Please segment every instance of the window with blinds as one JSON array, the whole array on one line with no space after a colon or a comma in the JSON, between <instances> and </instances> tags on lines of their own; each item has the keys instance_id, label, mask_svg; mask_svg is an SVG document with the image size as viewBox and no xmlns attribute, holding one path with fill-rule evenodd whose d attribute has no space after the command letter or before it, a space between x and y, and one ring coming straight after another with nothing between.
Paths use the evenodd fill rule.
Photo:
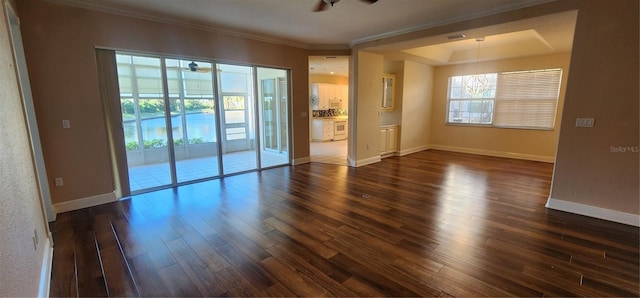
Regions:
<instances>
[{"instance_id":1,"label":"window with blinds","mask_svg":"<svg viewBox=\"0 0 640 298\"><path fill-rule=\"evenodd\" d=\"M540 70L516 72L505 72L499 74L496 92L494 118L493 125L498 127L519 128L544 129L551 129L554 127L562 73L562 69L549 69L547 70Z\"/></svg>"},{"instance_id":2,"label":"window with blinds","mask_svg":"<svg viewBox=\"0 0 640 298\"><path fill-rule=\"evenodd\" d=\"M492 78L484 89L488 90L477 96L458 96L466 91L455 82L464 81L465 76L454 76L450 78L448 102L447 120L448 124L473 125L485 125L506 128L537 129L553 129L555 124L556 112L562 74L562 69L546 69L512 72L504 72L496 74L481 74L484 76Z\"/></svg>"}]
</instances>

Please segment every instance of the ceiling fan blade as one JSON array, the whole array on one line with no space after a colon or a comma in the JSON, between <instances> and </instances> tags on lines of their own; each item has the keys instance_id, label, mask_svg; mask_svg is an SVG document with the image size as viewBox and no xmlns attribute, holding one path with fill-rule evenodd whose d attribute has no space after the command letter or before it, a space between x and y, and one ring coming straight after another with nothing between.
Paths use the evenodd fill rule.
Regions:
<instances>
[{"instance_id":1,"label":"ceiling fan blade","mask_svg":"<svg viewBox=\"0 0 640 298\"><path fill-rule=\"evenodd\" d=\"M323 11L327 9L327 3L322 0L318 0L318 4L316 6L313 10L313 12L318 12Z\"/></svg>"},{"instance_id":2,"label":"ceiling fan blade","mask_svg":"<svg viewBox=\"0 0 640 298\"><path fill-rule=\"evenodd\" d=\"M198 67L196 71L199 72L203 73L207 73L211 72L212 69L209 67Z\"/></svg>"},{"instance_id":3,"label":"ceiling fan blade","mask_svg":"<svg viewBox=\"0 0 640 298\"><path fill-rule=\"evenodd\" d=\"M362 0L360 1L367 2L369 4L373 4L377 2L379 0Z\"/></svg>"}]
</instances>

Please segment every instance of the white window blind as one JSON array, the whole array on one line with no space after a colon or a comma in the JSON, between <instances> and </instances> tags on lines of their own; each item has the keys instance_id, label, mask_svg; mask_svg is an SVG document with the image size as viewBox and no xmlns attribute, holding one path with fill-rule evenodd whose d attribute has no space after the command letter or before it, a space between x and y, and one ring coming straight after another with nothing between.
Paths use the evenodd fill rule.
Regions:
<instances>
[{"instance_id":1,"label":"white window blind","mask_svg":"<svg viewBox=\"0 0 640 298\"><path fill-rule=\"evenodd\" d=\"M545 129L553 129L555 122L557 105L562 74L562 69L548 69L541 70L514 72L505 72L499 74L496 92L494 116L493 125L499 127Z\"/></svg>"}]
</instances>

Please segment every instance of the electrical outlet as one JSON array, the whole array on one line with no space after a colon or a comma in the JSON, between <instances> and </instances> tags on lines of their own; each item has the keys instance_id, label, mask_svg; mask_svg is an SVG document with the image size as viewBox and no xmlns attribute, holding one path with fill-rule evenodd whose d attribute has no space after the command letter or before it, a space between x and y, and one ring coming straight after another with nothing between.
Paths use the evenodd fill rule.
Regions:
<instances>
[{"instance_id":1,"label":"electrical outlet","mask_svg":"<svg viewBox=\"0 0 640 298\"><path fill-rule=\"evenodd\" d=\"M576 118L575 128L576 127L594 127L594 118Z\"/></svg>"},{"instance_id":2,"label":"electrical outlet","mask_svg":"<svg viewBox=\"0 0 640 298\"><path fill-rule=\"evenodd\" d=\"M63 178L61 177L56 177L55 180L55 186L63 186Z\"/></svg>"},{"instance_id":3,"label":"electrical outlet","mask_svg":"<svg viewBox=\"0 0 640 298\"><path fill-rule=\"evenodd\" d=\"M63 128L67 129L70 128L70 120L62 120L62 124Z\"/></svg>"}]
</instances>

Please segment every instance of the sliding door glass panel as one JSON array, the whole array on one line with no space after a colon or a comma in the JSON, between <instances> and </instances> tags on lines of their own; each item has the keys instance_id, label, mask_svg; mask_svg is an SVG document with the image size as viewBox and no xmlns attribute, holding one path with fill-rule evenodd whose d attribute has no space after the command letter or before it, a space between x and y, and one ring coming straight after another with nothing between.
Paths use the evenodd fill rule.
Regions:
<instances>
[{"instance_id":1,"label":"sliding door glass panel","mask_svg":"<svg viewBox=\"0 0 640 298\"><path fill-rule=\"evenodd\" d=\"M167 185L171 185L171 169L169 162L168 140L161 67L161 60L157 58L125 55L116 54L119 81L123 126L131 191L135 191Z\"/></svg>"},{"instance_id":2,"label":"sliding door glass panel","mask_svg":"<svg viewBox=\"0 0 640 298\"><path fill-rule=\"evenodd\" d=\"M207 62L189 60L165 59L171 114L171 119L173 134L173 140L176 164L176 174L178 183L219 176L218 153L216 135L216 122L213 86L212 64Z\"/></svg>"},{"instance_id":3,"label":"sliding door glass panel","mask_svg":"<svg viewBox=\"0 0 640 298\"><path fill-rule=\"evenodd\" d=\"M281 165L289 163L288 136L288 115L289 103L288 96L287 71L282 69L262 68L257 68L257 77L259 84L258 95L260 114L261 137L260 167L267 167Z\"/></svg>"},{"instance_id":4,"label":"sliding door glass panel","mask_svg":"<svg viewBox=\"0 0 640 298\"><path fill-rule=\"evenodd\" d=\"M279 105L278 109L279 113L279 127L278 127L280 143L280 149L281 153L286 153L288 156L290 152L289 147L289 97L288 92L289 88L288 81L288 76L284 77L278 77L279 95ZM284 74L287 75L286 71Z\"/></svg>"},{"instance_id":5,"label":"sliding door glass panel","mask_svg":"<svg viewBox=\"0 0 640 298\"><path fill-rule=\"evenodd\" d=\"M220 105L222 109L221 118L221 131L223 170L225 174L229 174L257 169L256 135L254 122L255 116L254 106L255 104L253 90L253 71L252 67L222 64L217 64L217 70L219 83Z\"/></svg>"}]
</instances>

